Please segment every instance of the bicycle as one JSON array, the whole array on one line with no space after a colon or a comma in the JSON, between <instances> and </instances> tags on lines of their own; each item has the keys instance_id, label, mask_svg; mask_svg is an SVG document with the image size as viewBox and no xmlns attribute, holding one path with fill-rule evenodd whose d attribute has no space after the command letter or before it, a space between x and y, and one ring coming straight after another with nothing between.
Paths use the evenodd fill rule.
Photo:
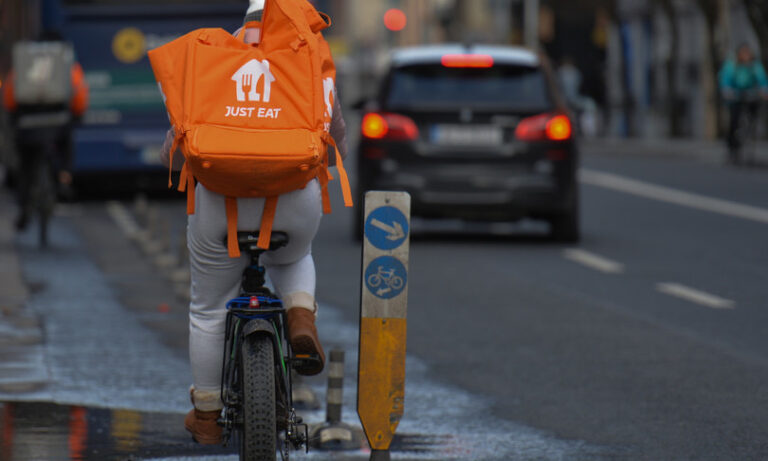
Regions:
<instances>
[{"instance_id":1,"label":"bicycle","mask_svg":"<svg viewBox=\"0 0 768 461\"><path fill-rule=\"evenodd\" d=\"M21 187L25 187L26 191L22 192L23 200L22 206L26 208L26 215L34 213L38 218L38 240L40 248L46 248L48 244L48 234L49 222L57 202L57 190L55 177L56 173L53 148L45 144L21 153L27 156L26 160L22 163L23 168L21 172L23 176Z\"/></svg>"},{"instance_id":2,"label":"bicycle","mask_svg":"<svg viewBox=\"0 0 768 461\"><path fill-rule=\"evenodd\" d=\"M738 165L745 165L753 163L756 159L757 124L758 114L760 107L761 96L759 92L755 90L743 90L730 97L726 98L732 107L731 112L733 128L729 146L728 160L731 164Z\"/></svg>"},{"instance_id":3,"label":"bicycle","mask_svg":"<svg viewBox=\"0 0 768 461\"><path fill-rule=\"evenodd\" d=\"M293 406L291 372L293 368L305 366L320 360L317 355L295 355L286 339L285 309L280 299L268 288L264 286L266 270L259 263L260 256L266 251L273 251L288 245L288 234L276 231L272 233L269 250L257 248L259 232L238 232L238 242L241 250L250 256L251 261L243 273L241 295L227 303L226 329L221 396L224 406L223 415L219 422L222 426L225 446L234 438L239 438L240 461L275 460L278 450L283 460L288 460L290 449L309 448L308 427L296 413Z\"/></svg>"}]
</instances>

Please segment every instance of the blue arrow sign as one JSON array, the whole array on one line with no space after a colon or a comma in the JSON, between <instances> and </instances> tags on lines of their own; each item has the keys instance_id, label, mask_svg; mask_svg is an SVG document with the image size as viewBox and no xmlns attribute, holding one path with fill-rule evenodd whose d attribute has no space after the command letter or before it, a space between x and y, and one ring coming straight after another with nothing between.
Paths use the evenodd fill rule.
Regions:
<instances>
[{"instance_id":1,"label":"blue arrow sign","mask_svg":"<svg viewBox=\"0 0 768 461\"><path fill-rule=\"evenodd\" d=\"M397 248L403 244L408 236L409 228L408 221L405 215L399 209L389 206L384 206L376 209L370 213L365 224L365 235L370 242L377 248L383 250L391 250Z\"/></svg>"},{"instance_id":2,"label":"blue arrow sign","mask_svg":"<svg viewBox=\"0 0 768 461\"><path fill-rule=\"evenodd\" d=\"M371 293L380 298L385 299L390 299L399 295L403 290L407 283L407 272L405 267L398 259L388 256L382 256L375 259L370 263L365 272L365 280L366 286Z\"/></svg>"}]
</instances>

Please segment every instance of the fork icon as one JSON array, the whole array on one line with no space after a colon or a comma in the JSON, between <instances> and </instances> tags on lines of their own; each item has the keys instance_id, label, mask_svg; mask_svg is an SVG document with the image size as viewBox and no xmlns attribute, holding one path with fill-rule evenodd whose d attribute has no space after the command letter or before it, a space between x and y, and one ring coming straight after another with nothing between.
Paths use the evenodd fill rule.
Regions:
<instances>
[{"instance_id":1,"label":"fork icon","mask_svg":"<svg viewBox=\"0 0 768 461\"><path fill-rule=\"evenodd\" d=\"M243 93L248 94L248 100L253 101L259 101L259 95L255 91L253 83L253 74L244 74L242 78L242 87Z\"/></svg>"}]
</instances>

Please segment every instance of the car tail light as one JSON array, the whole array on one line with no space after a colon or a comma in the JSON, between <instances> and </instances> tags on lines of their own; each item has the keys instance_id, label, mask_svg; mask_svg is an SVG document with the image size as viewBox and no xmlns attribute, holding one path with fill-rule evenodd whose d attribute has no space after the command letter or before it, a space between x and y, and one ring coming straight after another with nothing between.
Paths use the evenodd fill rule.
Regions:
<instances>
[{"instance_id":1,"label":"car tail light","mask_svg":"<svg viewBox=\"0 0 768 461\"><path fill-rule=\"evenodd\" d=\"M364 137L372 139L405 140L414 140L418 138L419 132L418 128L413 120L408 117L402 115L389 113L368 113L363 118L361 130Z\"/></svg>"},{"instance_id":2,"label":"car tail light","mask_svg":"<svg viewBox=\"0 0 768 461\"><path fill-rule=\"evenodd\" d=\"M572 135L572 126L570 120L567 116L560 114L542 114L523 119L518 125L515 131L515 138L526 141L543 141L547 140L554 141L562 141L569 140Z\"/></svg>"},{"instance_id":3,"label":"car tail light","mask_svg":"<svg viewBox=\"0 0 768 461\"><path fill-rule=\"evenodd\" d=\"M446 54L448 55L443 55L441 61L443 66L453 68L488 68L493 67L494 61L492 56L483 54Z\"/></svg>"}]
</instances>

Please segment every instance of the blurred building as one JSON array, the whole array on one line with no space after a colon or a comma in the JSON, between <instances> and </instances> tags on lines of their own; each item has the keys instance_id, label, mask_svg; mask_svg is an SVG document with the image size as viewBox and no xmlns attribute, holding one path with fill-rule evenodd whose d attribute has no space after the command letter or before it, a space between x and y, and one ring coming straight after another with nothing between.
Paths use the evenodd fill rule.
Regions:
<instances>
[{"instance_id":1,"label":"blurred building","mask_svg":"<svg viewBox=\"0 0 768 461\"><path fill-rule=\"evenodd\" d=\"M758 52L759 43L742 0L719 0L706 2L695 0L618 0L615 16L609 27L606 82L607 100L607 132L612 135L649 137L680 136L703 138L714 138L722 131L723 119L719 102L716 75L723 61L731 54L739 43L748 42Z\"/></svg>"}]
</instances>

